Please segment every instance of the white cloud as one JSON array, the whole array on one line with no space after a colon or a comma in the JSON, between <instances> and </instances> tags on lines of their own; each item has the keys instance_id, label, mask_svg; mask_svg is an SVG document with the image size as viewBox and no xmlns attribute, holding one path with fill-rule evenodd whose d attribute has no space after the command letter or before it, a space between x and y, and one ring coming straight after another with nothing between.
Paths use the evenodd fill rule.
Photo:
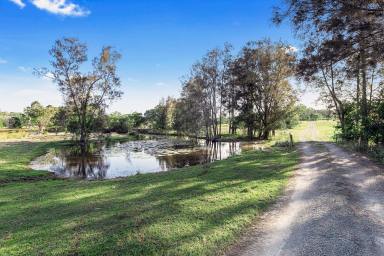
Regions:
<instances>
[{"instance_id":1,"label":"white cloud","mask_svg":"<svg viewBox=\"0 0 384 256\"><path fill-rule=\"evenodd\" d=\"M154 85L159 86L164 86L167 84L163 82L158 82Z\"/></svg>"},{"instance_id":2,"label":"white cloud","mask_svg":"<svg viewBox=\"0 0 384 256\"><path fill-rule=\"evenodd\" d=\"M3 60L0 56L0 64L6 64L7 62L4 58Z\"/></svg>"},{"instance_id":3,"label":"white cloud","mask_svg":"<svg viewBox=\"0 0 384 256\"><path fill-rule=\"evenodd\" d=\"M286 52L289 53L294 53L298 51L298 48L294 46L291 45L287 47Z\"/></svg>"},{"instance_id":4,"label":"white cloud","mask_svg":"<svg viewBox=\"0 0 384 256\"><path fill-rule=\"evenodd\" d=\"M42 79L48 81L52 81L54 78L54 74L50 72L46 73L43 77L42 75Z\"/></svg>"},{"instance_id":5,"label":"white cloud","mask_svg":"<svg viewBox=\"0 0 384 256\"><path fill-rule=\"evenodd\" d=\"M77 4L73 3L68 0L29 0L33 5L39 9L44 10L51 13L59 15L68 16L75 16L79 17L82 16L86 16L90 14L89 10L85 9ZM12 2L19 6L19 7L23 8L27 5L23 2L26 0L9 0Z\"/></svg>"},{"instance_id":6,"label":"white cloud","mask_svg":"<svg viewBox=\"0 0 384 256\"><path fill-rule=\"evenodd\" d=\"M90 14L90 11L83 8L78 5L73 3L66 0L31 0L32 4L36 6L38 8L42 10L45 10L51 13L60 15L69 16L86 16Z\"/></svg>"},{"instance_id":7,"label":"white cloud","mask_svg":"<svg viewBox=\"0 0 384 256\"><path fill-rule=\"evenodd\" d=\"M9 0L12 2L17 5L21 8L24 8L26 6L24 2L21 0Z\"/></svg>"}]
</instances>

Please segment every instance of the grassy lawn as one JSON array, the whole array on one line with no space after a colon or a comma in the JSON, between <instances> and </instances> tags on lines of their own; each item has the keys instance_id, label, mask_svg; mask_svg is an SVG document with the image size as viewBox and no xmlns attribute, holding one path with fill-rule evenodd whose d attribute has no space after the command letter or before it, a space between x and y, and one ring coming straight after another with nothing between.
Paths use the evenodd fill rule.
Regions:
<instances>
[{"instance_id":1,"label":"grassy lawn","mask_svg":"<svg viewBox=\"0 0 384 256\"><path fill-rule=\"evenodd\" d=\"M335 130L336 121L330 120L319 120L317 121L303 121L298 124L294 129L289 129L276 131L276 135L271 138L270 144L277 142L281 142L289 140L289 134L292 134L294 142L307 141L333 141L333 137Z\"/></svg>"},{"instance_id":2,"label":"grassy lawn","mask_svg":"<svg viewBox=\"0 0 384 256\"><path fill-rule=\"evenodd\" d=\"M59 145L59 142L7 142L9 143L0 142L0 184L6 182L28 179L39 177L47 177L49 173L31 170L27 167L31 160L37 156L44 154L49 148L55 145Z\"/></svg>"},{"instance_id":3,"label":"grassy lawn","mask_svg":"<svg viewBox=\"0 0 384 256\"><path fill-rule=\"evenodd\" d=\"M335 133L335 127L337 123L336 121L330 120L320 120L316 121L316 124L318 132L318 140L321 141L334 141L333 135L334 137Z\"/></svg>"},{"instance_id":4,"label":"grassy lawn","mask_svg":"<svg viewBox=\"0 0 384 256\"><path fill-rule=\"evenodd\" d=\"M0 255L187 255L213 255L219 253L235 240L245 227L279 195L298 161L298 152L274 148L264 151L253 151L221 161L216 162L205 167L197 166L156 174L144 174L116 180L94 181L64 180L50 178L43 172L31 171L27 166L30 160L43 153L54 144L43 142L19 142L4 144L0 146L0 235ZM31 176L39 177L35 179L23 179Z\"/></svg>"}]
</instances>

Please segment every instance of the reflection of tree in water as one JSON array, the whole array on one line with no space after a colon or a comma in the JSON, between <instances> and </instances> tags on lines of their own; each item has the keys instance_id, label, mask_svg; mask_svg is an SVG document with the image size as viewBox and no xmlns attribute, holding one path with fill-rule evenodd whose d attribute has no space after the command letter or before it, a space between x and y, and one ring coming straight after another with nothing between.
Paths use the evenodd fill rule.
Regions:
<instances>
[{"instance_id":1,"label":"reflection of tree in water","mask_svg":"<svg viewBox=\"0 0 384 256\"><path fill-rule=\"evenodd\" d=\"M125 158L128 163L132 165L133 163L131 156L131 151L126 151L125 154Z\"/></svg>"},{"instance_id":2,"label":"reflection of tree in water","mask_svg":"<svg viewBox=\"0 0 384 256\"><path fill-rule=\"evenodd\" d=\"M157 156L161 170L165 170L187 166L191 166L195 165L208 163L212 162L216 160L221 160L229 155L234 155L238 150L238 143L232 142L227 144L229 145L228 152L223 152L223 143L217 142L206 142L205 147L201 149L192 151L192 152L185 154L175 154L163 156Z\"/></svg>"},{"instance_id":3,"label":"reflection of tree in water","mask_svg":"<svg viewBox=\"0 0 384 256\"><path fill-rule=\"evenodd\" d=\"M48 154L41 158L37 164L41 164L37 169L41 166L61 176L95 179L104 179L107 175L113 178L117 171L118 175L127 173L126 176L134 174L136 170L132 170L136 168L145 172L164 171L171 169L189 166L209 163L218 160L224 159L239 152L240 148L239 143L233 142L204 142L200 141L196 147L192 148L186 147L182 147L178 149L172 148L161 149L160 151L153 150L148 152L144 149L137 146L138 143L127 146L123 144L112 144L108 147L101 143L96 143L89 145L84 151L79 147L74 146L51 150ZM112 163L113 169L108 171Z\"/></svg>"},{"instance_id":4,"label":"reflection of tree in water","mask_svg":"<svg viewBox=\"0 0 384 256\"><path fill-rule=\"evenodd\" d=\"M64 148L59 151L58 158L60 159L60 163L53 170L58 174L64 176L76 177L94 179L101 179L106 177L107 171L109 167L109 164L105 155L105 148L100 145L93 144L84 149L77 147Z\"/></svg>"}]
</instances>

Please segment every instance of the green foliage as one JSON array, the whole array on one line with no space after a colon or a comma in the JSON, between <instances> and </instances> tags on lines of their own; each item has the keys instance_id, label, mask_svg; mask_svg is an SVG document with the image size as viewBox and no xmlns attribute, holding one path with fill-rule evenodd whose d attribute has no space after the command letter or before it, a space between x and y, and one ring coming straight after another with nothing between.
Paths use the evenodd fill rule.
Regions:
<instances>
[{"instance_id":1,"label":"green foliage","mask_svg":"<svg viewBox=\"0 0 384 256\"><path fill-rule=\"evenodd\" d=\"M38 101L33 101L29 107L25 108L24 112L26 120L28 126L37 126L39 130L40 133L45 131L44 130L50 125L52 125L53 118L56 114L57 108L53 107L54 106L49 105L45 107L41 105Z\"/></svg>"},{"instance_id":2,"label":"green foliage","mask_svg":"<svg viewBox=\"0 0 384 256\"><path fill-rule=\"evenodd\" d=\"M177 103L176 117L174 122L176 130L197 134L203 133L207 139L217 140L222 134L221 126L225 117L229 125L229 131L233 136L240 124L246 126L248 139L252 139L256 136L260 139L267 139L271 132L287 121L285 125L291 125L287 118L296 100L295 92L289 82L289 78L294 74L294 68L295 56L288 46L282 43L273 43L269 39L255 42L248 42L236 57L232 57L231 47L226 44L223 50L215 48L209 51L202 59L192 66L191 75L184 83L181 97Z\"/></svg>"},{"instance_id":3,"label":"green foliage","mask_svg":"<svg viewBox=\"0 0 384 256\"><path fill-rule=\"evenodd\" d=\"M117 112L110 114L108 117L108 123L107 128L110 132L125 133L129 132L131 129L135 128L139 128L145 121L145 120L142 114L137 112L134 112L130 114L126 114L124 115L118 112Z\"/></svg>"},{"instance_id":4,"label":"green foliage","mask_svg":"<svg viewBox=\"0 0 384 256\"><path fill-rule=\"evenodd\" d=\"M299 120L302 121L314 121L324 119L330 119L332 116L331 111L323 109L320 110L311 108L306 106L302 104L299 104L299 105L295 107L295 111L299 116Z\"/></svg>"},{"instance_id":5,"label":"green foliage","mask_svg":"<svg viewBox=\"0 0 384 256\"><path fill-rule=\"evenodd\" d=\"M109 104L115 99L120 98L123 92L119 90L121 83L120 79L117 74L117 69L116 64L122 55L109 46L102 47L100 55L94 58L91 63L87 63L88 59L87 46L75 38L63 38L55 41L53 47L48 51L51 57L50 61L51 69L43 68L36 72L38 75L45 76L49 75L54 78L53 81L58 87L64 99L67 108L71 110L71 115L76 115L76 118L70 118L70 129L76 136L79 140L80 144L85 145L89 138L90 132L95 131L102 131L105 123L105 111ZM89 64L91 71L85 71L83 66Z\"/></svg>"},{"instance_id":6,"label":"green foliage","mask_svg":"<svg viewBox=\"0 0 384 256\"><path fill-rule=\"evenodd\" d=\"M102 113L98 113L97 115L91 113L87 113L86 117L85 115L86 129L87 133L102 133L106 129L108 121L106 115ZM81 131L80 127L81 123L79 123L78 115L72 114L68 117L67 126L67 131L77 136L80 136L80 131Z\"/></svg>"},{"instance_id":7,"label":"green foliage","mask_svg":"<svg viewBox=\"0 0 384 256\"><path fill-rule=\"evenodd\" d=\"M22 123L20 117L16 116L13 116L9 118L8 117L7 124L8 122L7 127L10 129L17 129L22 127Z\"/></svg>"},{"instance_id":8,"label":"green foliage","mask_svg":"<svg viewBox=\"0 0 384 256\"><path fill-rule=\"evenodd\" d=\"M0 112L0 128L17 129L22 128L23 124L23 115L19 113L14 113Z\"/></svg>"},{"instance_id":9,"label":"green foliage","mask_svg":"<svg viewBox=\"0 0 384 256\"><path fill-rule=\"evenodd\" d=\"M174 99L170 97L169 96L166 100L162 99L159 104L154 107L153 109L147 110L144 114L145 122L148 127L153 129L166 130L170 130L174 127L175 119L175 113L177 101Z\"/></svg>"},{"instance_id":10,"label":"green foliage","mask_svg":"<svg viewBox=\"0 0 384 256\"><path fill-rule=\"evenodd\" d=\"M372 0L327 1L287 0L280 8L276 8L274 19L275 23L280 23L285 19L289 19L297 36L302 40L302 51L296 66L297 76L320 91L323 100L335 112L339 122L339 138L358 145L361 150L366 151L373 145L382 147L382 123L380 105L384 98L384 79L384 69L383 62L384 52L382 47L384 35L384 15L382 1ZM316 116L306 118L318 118Z\"/></svg>"},{"instance_id":11,"label":"green foliage","mask_svg":"<svg viewBox=\"0 0 384 256\"><path fill-rule=\"evenodd\" d=\"M69 121L70 111L68 108L64 107L58 107L57 110L52 118L52 126L54 132L63 132L67 131L68 121Z\"/></svg>"},{"instance_id":12,"label":"green foliage","mask_svg":"<svg viewBox=\"0 0 384 256\"><path fill-rule=\"evenodd\" d=\"M134 113L128 114L128 117L133 128L138 128L142 126L145 121L144 117L143 117L142 113L136 112L132 112Z\"/></svg>"},{"instance_id":13,"label":"green foliage","mask_svg":"<svg viewBox=\"0 0 384 256\"><path fill-rule=\"evenodd\" d=\"M367 124L364 129L361 121L360 114L360 110L359 106L354 103L345 103L345 107L344 109L345 113L344 118L344 127L338 125L338 137L344 140L349 141L358 141L362 134L367 138L371 146L380 145L384 142L384 102L380 101L372 101L370 105L369 112L367 119Z\"/></svg>"},{"instance_id":14,"label":"green foliage","mask_svg":"<svg viewBox=\"0 0 384 256\"><path fill-rule=\"evenodd\" d=\"M6 114L1 112L0 113L0 129L3 128L7 127L6 126Z\"/></svg>"}]
</instances>

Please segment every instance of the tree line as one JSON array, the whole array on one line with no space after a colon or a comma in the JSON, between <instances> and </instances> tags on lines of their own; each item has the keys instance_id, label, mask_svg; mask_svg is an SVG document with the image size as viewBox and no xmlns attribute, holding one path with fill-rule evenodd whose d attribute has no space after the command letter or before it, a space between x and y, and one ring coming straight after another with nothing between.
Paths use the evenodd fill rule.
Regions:
<instances>
[{"instance_id":1,"label":"tree line","mask_svg":"<svg viewBox=\"0 0 384 256\"><path fill-rule=\"evenodd\" d=\"M78 122L77 118L67 106L60 106L58 107L50 105L44 106L38 101L34 101L20 113L14 112L0 112L0 128L17 129L24 128L37 131L39 133L43 133L47 132L56 133L63 132L76 134L78 129ZM101 115L94 118L88 124L88 129L90 133L108 133L113 132L125 134L136 128L143 128L148 127L152 120L147 120L142 113L136 112L128 114L122 114L118 112L112 112L114 113Z\"/></svg>"},{"instance_id":2,"label":"tree line","mask_svg":"<svg viewBox=\"0 0 384 256\"><path fill-rule=\"evenodd\" d=\"M296 55L291 46L280 42L274 43L267 39L259 41L247 43L237 55L233 55L233 47L227 43L222 49L216 48L211 50L192 66L190 73L183 82L181 96L177 99L169 98L159 103L154 109L147 111L146 115L158 116L158 120L155 126L159 128L172 128L181 133L185 133L196 136L203 136L210 140L215 140L220 138L223 132L223 124L226 124L227 133L234 135L239 127L245 127L248 138L268 139L273 131L287 125L292 117L297 99L296 93L288 80L294 76Z\"/></svg>"},{"instance_id":3,"label":"tree line","mask_svg":"<svg viewBox=\"0 0 384 256\"><path fill-rule=\"evenodd\" d=\"M311 110L296 106L297 94L290 83L296 72L296 53L292 46L279 42L272 42L267 39L259 41L248 42L237 54L233 54L233 47L226 43L222 49L218 48L210 50L192 66L190 72L182 82L182 92L179 98L169 97L161 100L159 104L143 113L122 114L118 113L106 114L106 109L110 102L120 97L122 93L119 89L120 85L116 64L121 56L110 47L104 47L99 56L92 60L92 71L87 73L81 72L81 65L88 60L86 45L74 38L65 38L56 41L50 52L52 69L40 69L35 72L39 75L50 77L58 86L65 100L65 105L61 107L43 106L35 101L23 112L21 125L38 127L39 132L44 132L47 127L52 131L67 131L75 134L82 144L86 143L89 134L97 132L116 132L125 133L135 128L149 128L159 130L173 130L177 132L211 140L219 139L223 133L235 135L239 128L246 130L247 138L267 139L276 129L294 126L300 120L305 120L301 115Z\"/></svg>"}]
</instances>

